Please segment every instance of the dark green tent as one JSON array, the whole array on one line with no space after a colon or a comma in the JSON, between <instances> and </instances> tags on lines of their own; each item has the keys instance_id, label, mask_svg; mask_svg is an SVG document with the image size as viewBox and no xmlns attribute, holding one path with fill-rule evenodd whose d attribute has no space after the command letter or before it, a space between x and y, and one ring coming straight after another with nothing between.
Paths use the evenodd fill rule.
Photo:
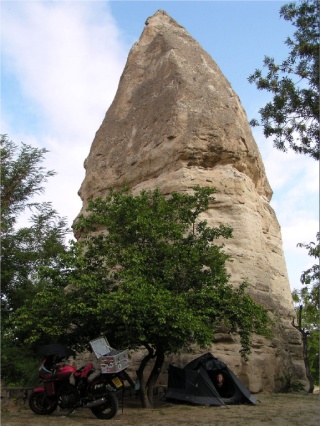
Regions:
<instances>
[{"instance_id":1,"label":"dark green tent","mask_svg":"<svg viewBox=\"0 0 320 426\"><path fill-rule=\"evenodd\" d=\"M169 364L168 379L168 386L165 397L170 400L188 402L194 404L219 406L224 405L245 403L256 404L256 400L249 391L231 370L227 366L226 364L209 353L208 353L192 361L183 368L179 368ZM223 392L216 386L216 379L218 374L222 374L224 378L224 387Z\"/></svg>"}]
</instances>

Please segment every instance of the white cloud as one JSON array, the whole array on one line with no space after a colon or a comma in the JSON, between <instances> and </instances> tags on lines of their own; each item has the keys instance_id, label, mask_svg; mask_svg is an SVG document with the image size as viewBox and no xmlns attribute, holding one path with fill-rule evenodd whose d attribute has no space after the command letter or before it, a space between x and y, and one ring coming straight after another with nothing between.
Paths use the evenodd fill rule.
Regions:
<instances>
[{"instance_id":1,"label":"white cloud","mask_svg":"<svg viewBox=\"0 0 320 426\"><path fill-rule=\"evenodd\" d=\"M23 92L31 100L41 107L42 113L52 127L60 133L81 134L85 128L96 122L97 118L113 99L125 57L124 50L120 43L118 29L106 7L96 3L94 9L86 2L77 3L76 8L71 2L24 2L13 8L4 9L2 36L5 61L16 76ZM99 12L103 13L103 21L99 15Z\"/></svg>"},{"instance_id":2,"label":"white cloud","mask_svg":"<svg viewBox=\"0 0 320 426\"><path fill-rule=\"evenodd\" d=\"M2 133L7 133L12 140L47 148L50 152L46 157L46 166L56 171L58 175L51 179L46 187L46 199L51 201L60 214L68 217L70 224L81 209L81 202L77 194L84 176L83 162L88 154L92 141L115 94L129 49L121 43L121 35L109 10L108 2L72 2L27 1L23 2L5 2L2 6L2 28L1 33L3 61L2 65L4 73L20 85L21 95L16 110L2 108ZM23 124L17 129L17 116ZM37 125L29 126L30 117ZM26 120L20 119L26 113ZM33 134L36 127L38 134Z\"/></svg>"},{"instance_id":3,"label":"white cloud","mask_svg":"<svg viewBox=\"0 0 320 426\"><path fill-rule=\"evenodd\" d=\"M309 258L307 250L297 247L297 243L308 243L315 240L316 234L319 230L319 163L307 156L296 154L290 150L286 153L280 151L273 147L271 141L266 141L260 130L254 129L254 135L258 144L265 165L267 176L274 193L271 204L275 211L281 227L283 245L287 266L291 288L300 288L300 282L299 281L301 273L309 267L314 260Z\"/></svg>"}]
</instances>

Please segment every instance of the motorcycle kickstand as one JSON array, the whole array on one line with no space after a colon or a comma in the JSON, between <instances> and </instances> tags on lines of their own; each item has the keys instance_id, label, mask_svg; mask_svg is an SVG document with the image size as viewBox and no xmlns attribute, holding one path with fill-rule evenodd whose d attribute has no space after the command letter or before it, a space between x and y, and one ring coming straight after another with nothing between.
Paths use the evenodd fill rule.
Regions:
<instances>
[{"instance_id":1,"label":"motorcycle kickstand","mask_svg":"<svg viewBox=\"0 0 320 426\"><path fill-rule=\"evenodd\" d=\"M77 410L75 409L77 408L73 408L71 411L66 414L67 415L65 415L61 417L66 418Z\"/></svg>"}]
</instances>

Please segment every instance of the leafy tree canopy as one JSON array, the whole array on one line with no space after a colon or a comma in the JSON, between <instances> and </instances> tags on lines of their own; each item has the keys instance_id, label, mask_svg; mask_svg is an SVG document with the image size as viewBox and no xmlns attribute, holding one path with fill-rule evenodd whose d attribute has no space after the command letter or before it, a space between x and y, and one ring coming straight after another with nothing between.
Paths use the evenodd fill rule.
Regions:
<instances>
[{"instance_id":1,"label":"leafy tree canopy","mask_svg":"<svg viewBox=\"0 0 320 426\"><path fill-rule=\"evenodd\" d=\"M2 338L1 358L3 371L3 379L9 384L17 385L30 384L30 370L27 366L34 365L33 354L27 352L29 347L19 348L15 345L19 343L12 335L13 328L12 317L17 310L23 306L27 306L34 297L41 289L53 285L49 273L43 273L47 268L51 270L62 261L62 255L67 251L66 238L68 231L65 219L60 217L50 204L45 202L34 202L34 197L44 192L44 185L49 177L53 176L55 172L46 170L42 165L47 150L35 148L26 144L16 145L5 135L1 135L0 139L1 159L1 302L2 320L1 324ZM19 227L18 217L30 209L30 226Z\"/></svg>"},{"instance_id":2,"label":"leafy tree canopy","mask_svg":"<svg viewBox=\"0 0 320 426\"><path fill-rule=\"evenodd\" d=\"M1 159L1 230L4 232L15 224L19 215L28 208L34 207L40 205L31 201L34 196L44 192L44 184L50 176L54 175L55 171L48 171L40 165L43 161L45 155L48 151L44 148L40 149L22 143L20 147L15 144L5 135L0 135Z\"/></svg>"},{"instance_id":3,"label":"leafy tree canopy","mask_svg":"<svg viewBox=\"0 0 320 426\"><path fill-rule=\"evenodd\" d=\"M320 328L319 320L320 308L320 267L319 263L320 255L320 233L317 233L317 242L312 242L308 244L298 244L298 246L308 249L309 256L315 258L317 262L301 274L301 282L303 286L301 290L295 290L293 293L293 299L295 303L295 308L298 320L296 327L302 335L303 341L305 348L305 360L307 372L309 375L310 387L313 391L313 382L319 386L319 350Z\"/></svg>"},{"instance_id":4,"label":"leafy tree canopy","mask_svg":"<svg viewBox=\"0 0 320 426\"><path fill-rule=\"evenodd\" d=\"M223 324L231 331L239 333L244 356L250 352L251 342L250 336L254 332L270 337L270 325L267 311L255 302L246 292L246 283L235 289L228 283L229 279L225 264L229 258L216 241L233 236L231 228L223 225L211 229L200 216L214 200L212 189L197 187L192 195L173 193L167 198L158 191L142 191L137 197L125 191L112 192L104 199L90 200L87 213L80 217L75 227L81 242L74 243L69 255L69 268L66 272L68 284L66 298L59 286L37 294L33 302L19 310L15 320L16 332L31 344L45 338L44 334L64 338L68 344L86 346L88 341L104 333L114 347L135 349L144 347L147 353L137 373L141 386L141 397L144 407L152 404L152 390L161 369L165 354L177 352L195 342L203 347L211 343L216 329ZM152 358L156 362L149 378L145 378L145 367Z\"/></svg>"},{"instance_id":5,"label":"leafy tree canopy","mask_svg":"<svg viewBox=\"0 0 320 426\"><path fill-rule=\"evenodd\" d=\"M33 296L36 285L40 283L39 273L41 268L50 266L57 262L57 257L66 251L65 239L68 232L65 219L59 217L56 211L52 208L51 203L44 202L40 203L33 202L33 198L44 191L44 184L50 176L54 175L54 171L48 171L41 165L47 150L35 148L25 144L18 146L8 139L7 135L2 135L0 139L1 147L1 262L1 299L3 316L25 303L25 299ZM32 210L30 225L17 229L17 218L28 209Z\"/></svg>"},{"instance_id":6,"label":"leafy tree canopy","mask_svg":"<svg viewBox=\"0 0 320 426\"><path fill-rule=\"evenodd\" d=\"M273 58L266 56L263 62L267 72L264 76L261 70L256 70L249 78L249 83L255 83L258 89L267 91L273 95L273 99L260 109L261 121L266 137L272 137L276 148L285 151L289 148L299 153L308 155L319 161L319 7L319 0L305 0L298 2L286 4L280 8L280 16L293 24L296 28L292 38L288 37L285 42L289 49L289 56L278 65ZM260 124L257 120L252 120L251 125L255 126Z\"/></svg>"}]
</instances>

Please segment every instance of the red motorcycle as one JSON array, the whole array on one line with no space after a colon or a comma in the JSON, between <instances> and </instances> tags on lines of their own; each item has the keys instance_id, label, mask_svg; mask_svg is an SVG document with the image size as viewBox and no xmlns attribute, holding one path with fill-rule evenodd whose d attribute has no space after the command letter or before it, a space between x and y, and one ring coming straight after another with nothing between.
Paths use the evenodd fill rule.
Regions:
<instances>
[{"instance_id":1,"label":"red motorcycle","mask_svg":"<svg viewBox=\"0 0 320 426\"><path fill-rule=\"evenodd\" d=\"M68 358L75 353L64 346L56 344L52 344L42 348L42 353L46 356L39 369L39 376L42 382L41 386L34 388L29 398L29 406L34 413L40 415L48 415L55 411L58 406L62 409L70 409L68 415L78 408L89 408L98 419L110 419L114 417L118 410L118 399L116 394L120 389L124 390L124 380L134 385L130 377L124 370L109 374L104 374L100 371L96 371L92 363L90 363L77 370L76 368L70 365L64 365L60 363L64 358Z\"/></svg>"}]
</instances>

